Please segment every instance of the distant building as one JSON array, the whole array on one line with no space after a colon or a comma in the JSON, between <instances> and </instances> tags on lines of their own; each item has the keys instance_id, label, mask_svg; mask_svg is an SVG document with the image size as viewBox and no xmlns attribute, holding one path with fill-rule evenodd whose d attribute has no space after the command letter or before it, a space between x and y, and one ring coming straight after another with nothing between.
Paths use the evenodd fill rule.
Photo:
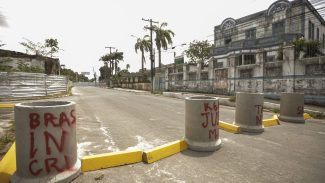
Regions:
<instances>
[{"instance_id":1,"label":"distant building","mask_svg":"<svg viewBox=\"0 0 325 183\"><path fill-rule=\"evenodd\" d=\"M12 70L17 70L18 67L20 63L26 64L27 66L32 67L30 66L37 67L43 69L45 74L59 74L60 63L58 58L54 58L46 57L38 55L31 55L19 52L7 50L0 49L0 66L5 67Z\"/></svg>"}]
</instances>

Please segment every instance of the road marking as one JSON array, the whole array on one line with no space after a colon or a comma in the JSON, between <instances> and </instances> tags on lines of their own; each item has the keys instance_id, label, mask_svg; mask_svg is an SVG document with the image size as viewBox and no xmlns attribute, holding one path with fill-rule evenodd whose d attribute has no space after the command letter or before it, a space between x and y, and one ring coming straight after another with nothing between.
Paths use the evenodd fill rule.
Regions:
<instances>
[{"instance_id":1,"label":"road marking","mask_svg":"<svg viewBox=\"0 0 325 183\"><path fill-rule=\"evenodd\" d=\"M137 135L136 137L137 141L137 145L126 148L126 150L142 150L142 151L154 148L156 146L158 146L167 142L164 141L159 139L156 139L152 141L146 141L144 137Z\"/></svg>"},{"instance_id":2,"label":"road marking","mask_svg":"<svg viewBox=\"0 0 325 183\"><path fill-rule=\"evenodd\" d=\"M120 150L117 146L116 148L116 144L112 137L110 133L110 131L108 127L103 126L103 123L98 116L95 115L95 117L96 121L100 123L100 129L102 132L102 134L107 138L104 141L108 144L110 145L107 148L107 150L114 152L120 151Z\"/></svg>"},{"instance_id":3,"label":"road marking","mask_svg":"<svg viewBox=\"0 0 325 183\"><path fill-rule=\"evenodd\" d=\"M316 132L319 134L325 135L325 132Z\"/></svg>"},{"instance_id":4,"label":"road marking","mask_svg":"<svg viewBox=\"0 0 325 183\"><path fill-rule=\"evenodd\" d=\"M85 151L85 147L86 147L92 144L91 142L82 142L77 144L77 149L78 157L81 157L85 155L86 154Z\"/></svg>"}]
</instances>

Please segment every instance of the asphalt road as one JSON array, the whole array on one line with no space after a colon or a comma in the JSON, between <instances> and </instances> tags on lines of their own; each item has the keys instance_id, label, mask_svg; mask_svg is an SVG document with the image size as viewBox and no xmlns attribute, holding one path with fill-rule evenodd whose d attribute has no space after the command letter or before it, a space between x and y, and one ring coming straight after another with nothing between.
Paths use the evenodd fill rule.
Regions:
<instances>
[{"instance_id":1,"label":"asphalt road","mask_svg":"<svg viewBox=\"0 0 325 183\"><path fill-rule=\"evenodd\" d=\"M211 153L196 152L189 150L151 164L139 163L86 173L78 177L74 182L242 182L324 182L325 178L325 120L309 120L304 124L294 124L282 122L279 126L266 128L265 132L257 135L247 134L233 134L220 130L220 137L222 141L222 148L215 152ZM74 96L63 99L75 101L77 105L77 126L78 152L79 156L131 149L149 149L182 138L184 134L184 100L169 98L160 96L141 94L91 87L77 87L73 90ZM220 119L231 123L234 119L235 108L221 106ZM272 114L264 111L264 118L270 118ZM94 179L103 175L101 180Z\"/></svg>"}]
</instances>

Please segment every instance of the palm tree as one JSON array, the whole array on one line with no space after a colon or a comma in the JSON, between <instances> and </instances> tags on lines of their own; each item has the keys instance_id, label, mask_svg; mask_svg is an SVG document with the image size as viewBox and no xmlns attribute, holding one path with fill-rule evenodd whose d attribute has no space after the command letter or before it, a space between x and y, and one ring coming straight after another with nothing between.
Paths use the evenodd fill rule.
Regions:
<instances>
[{"instance_id":1,"label":"palm tree","mask_svg":"<svg viewBox=\"0 0 325 183\"><path fill-rule=\"evenodd\" d=\"M172 37L174 37L174 32L168 29L166 29L164 28L168 25L166 24L168 23L164 22L159 26L153 26L153 29L156 35L155 41L158 52L159 68L161 68L161 48L164 48L162 49L167 50L167 46L172 44Z\"/></svg>"},{"instance_id":2,"label":"palm tree","mask_svg":"<svg viewBox=\"0 0 325 183\"><path fill-rule=\"evenodd\" d=\"M117 74L118 70L117 71L118 65L118 64L121 60L122 62L124 57L123 56L123 52L119 52L116 50L117 51L110 54L113 61L115 61L115 74Z\"/></svg>"},{"instance_id":3,"label":"palm tree","mask_svg":"<svg viewBox=\"0 0 325 183\"><path fill-rule=\"evenodd\" d=\"M150 36L146 35L141 39L142 38L138 38L136 43L135 46L135 52L137 53L138 49L139 50L141 51L142 59L142 65L141 69L142 67L142 72L144 71L144 67L145 59L144 52L148 52L150 48L150 42L149 37Z\"/></svg>"},{"instance_id":4,"label":"palm tree","mask_svg":"<svg viewBox=\"0 0 325 183\"><path fill-rule=\"evenodd\" d=\"M130 68L130 64L126 64L126 70L128 71Z\"/></svg>"},{"instance_id":5,"label":"palm tree","mask_svg":"<svg viewBox=\"0 0 325 183\"><path fill-rule=\"evenodd\" d=\"M45 39L45 47L50 48L49 54L50 52L50 56L52 59L53 53L55 53L59 51L58 43L57 39L49 38L51 39Z\"/></svg>"}]
</instances>

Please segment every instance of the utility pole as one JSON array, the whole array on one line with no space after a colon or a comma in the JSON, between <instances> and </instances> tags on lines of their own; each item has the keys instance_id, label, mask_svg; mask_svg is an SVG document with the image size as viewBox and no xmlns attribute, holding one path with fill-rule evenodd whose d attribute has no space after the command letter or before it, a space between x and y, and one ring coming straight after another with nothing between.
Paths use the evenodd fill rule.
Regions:
<instances>
[{"instance_id":1,"label":"utility pole","mask_svg":"<svg viewBox=\"0 0 325 183\"><path fill-rule=\"evenodd\" d=\"M112 53L111 50L113 49L117 49L115 47L107 46L104 48L109 48L109 53L111 54ZM110 75L113 75L113 72L112 67L114 67L114 63L111 64L111 61L110 64L110 70L111 68L110 73L111 71ZM107 79L107 77L106 80L107 85L108 84ZM106 77L106 75L104 76Z\"/></svg>"},{"instance_id":2,"label":"utility pole","mask_svg":"<svg viewBox=\"0 0 325 183\"><path fill-rule=\"evenodd\" d=\"M154 69L155 65L154 63L155 61L154 62L153 49L153 39L152 41L153 28L152 23L157 23L158 25L158 22L154 21L151 19L146 19L142 18L143 22L144 21L150 22L150 27L145 26L145 28L150 30L150 41L151 45L150 48L150 52L151 68L151 93L153 93L153 80L155 73Z\"/></svg>"}]
</instances>

